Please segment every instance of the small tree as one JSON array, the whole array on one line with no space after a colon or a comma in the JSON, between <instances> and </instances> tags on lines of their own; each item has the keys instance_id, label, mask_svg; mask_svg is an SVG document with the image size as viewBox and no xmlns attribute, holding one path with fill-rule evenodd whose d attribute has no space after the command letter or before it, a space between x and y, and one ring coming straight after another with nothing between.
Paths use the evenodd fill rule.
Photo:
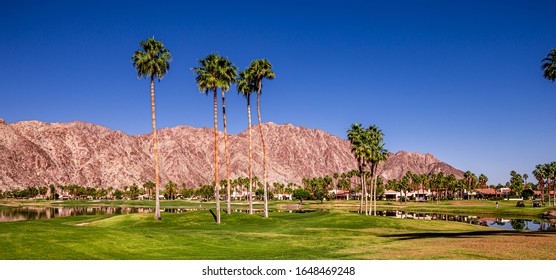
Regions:
<instances>
[{"instance_id":1,"label":"small tree","mask_svg":"<svg viewBox=\"0 0 556 280\"><path fill-rule=\"evenodd\" d=\"M315 200L320 200L322 204L327 195L327 193L326 189L322 188L319 188L314 191L313 196Z\"/></svg>"},{"instance_id":2,"label":"small tree","mask_svg":"<svg viewBox=\"0 0 556 280\"><path fill-rule=\"evenodd\" d=\"M307 199L306 200L310 198L310 194L308 190L302 188L298 188L293 191L293 197L300 200L300 204L302 204L303 199Z\"/></svg>"},{"instance_id":3,"label":"small tree","mask_svg":"<svg viewBox=\"0 0 556 280\"><path fill-rule=\"evenodd\" d=\"M123 190L117 189L116 189L113 194L114 197L118 199L122 199L124 195L125 194L121 191Z\"/></svg>"},{"instance_id":4,"label":"small tree","mask_svg":"<svg viewBox=\"0 0 556 280\"><path fill-rule=\"evenodd\" d=\"M214 198L215 192L215 186L213 185L203 185L199 190L199 195L203 198L207 200L210 200Z\"/></svg>"}]
</instances>

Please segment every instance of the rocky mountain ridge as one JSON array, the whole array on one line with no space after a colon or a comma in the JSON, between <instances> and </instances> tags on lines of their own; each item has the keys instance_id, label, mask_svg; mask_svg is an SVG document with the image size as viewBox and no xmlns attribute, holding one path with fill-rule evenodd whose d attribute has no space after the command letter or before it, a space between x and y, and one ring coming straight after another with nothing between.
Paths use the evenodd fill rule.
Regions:
<instances>
[{"instance_id":1,"label":"rocky mountain ridge","mask_svg":"<svg viewBox=\"0 0 556 280\"><path fill-rule=\"evenodd\" d=\"M79 121L67 123L49 123L37 121L27 121L9 124L0 118L0 189L6 189L11 187L42 186L53 184L78 184L84 186L106 186L120 187L134 183L141 184L154 178L152 151L152 134L132 136L98 125ZM267 145L267 176L269 182L291 182L300 184L302 178L330 175L356 169L356 164L347 141L318 129L310 129L289 124L283 125L264 123L263 128ZM214 149L212 128L179 127L159 129L160 169L160 179L163 184L169 180L194 186L212 181ZM400 178L409 170L415 173L443 172L461 178L462 172L428 154L411 153L402 151L391 155L387 161L379 167L379 175L385 179ZM231 178L246 177L248 170L248 131L237 134L228 134ZM253 151L253 174L262 179L262 153L258 126L252 126ZM225 178L225 165L223 133L220 132L219 146L220 164L220 178Z\"/></svg>"}]
</instances>

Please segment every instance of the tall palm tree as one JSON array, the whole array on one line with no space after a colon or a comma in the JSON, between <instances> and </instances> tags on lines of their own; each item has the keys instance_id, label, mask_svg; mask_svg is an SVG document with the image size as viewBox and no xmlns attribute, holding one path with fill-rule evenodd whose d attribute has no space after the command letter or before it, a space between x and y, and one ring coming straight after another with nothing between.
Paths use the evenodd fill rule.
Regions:
<instances>
[{"instance_id":1,"label":"tall palm tree","mask_svg":"<svg viewBox=\"0 0 556 280\"><path fill-rule=\"evenodd\" d=\"M141 49L137 50L131 58L134 67L137 71L139 80L141 77L150 78L151 105L152 115L153 141L153 146L155 177L155 187L156 199L154 220L161 220L160 212L159 191L159 174L158 153L157 136L155 110L155 100L154 81L156 77L160 81L167 73L170 67L171 55L168 49L164 46L162 42L158 41L153 38L147 38L147 40L140 42Z\"/></svg>"},{"instance_id":2,"label":"tall palm tree","mask_svg":"<svg viewBox=\"0 0 556 280\"><path fill-rule=\"evenodd\" d=\"M542 62L541 68L543 71L543 76L547 79L553 82L556 80L556 48L553 48L548 54L541 62Z\"/></svg>"},{"instance_id":3,"label":"tall palm tree","mask_svg":"<svg viewBox=\"0 0 556 280\"><path fill-rule=\"evenodd\" d=\"M369 161L371 164L372 190L371 193L372 193L373 213L376 217L377 184L377 170L379 163L387 160L388 151L384 147L383 139L384 133L375 125L371 125L368 129L370 145Z\"/></svg>"},{"instance_id":4,"label":"tall palm tree","mask_svg":"<svg viewBox=\"0 0 556 280\"><path fill-rule=\"evenodd\" d=\"M214 146L215 150L214 163L215 200L216 204L216 223L220 224L221 219L220 210L220 202L219 198L220 194L220 182L218 178L219 173L218 148L218 127L217 120L218 114L217 107L217 89L222 86L220 62L221 58L215 54L211 54L206 57L198 61L201 66L192 69L196 75L195 80L198 85L199 91L207 95L211 90L213 93L214 137Z\"/></svg>"},{"instance_id":5,"label":"tall palm tree","mask_svg":"<svg viewBox=\"0 0 556 280\"><path fill-rule=\"evenodd\" d=\"M368 141L369 139L369 131L365 130L362 126L355 122L348 131L348 139L351 144L351 151L356 159L359 171L359 175L361 184L361 193L360 202L359 213L363 213L363 201L366 196L363 177L364 173L363 171L366 165L366 161L369 157Z\"/></svg>"},{"instance_id":6,"label":"tall palm tree","mask_svg":"<svg viewBox=\"0 0 556 280\"><path fill-rule=\"evenodd\" d=\"M218 62L219 78L222 97L223 124L224 130L225 154L226 166L226 170L227 202L227 214L230 215L231 213L231 184L230 180L229 155L227 133L227 124L226 111L225 92L229 90L231 84L236 81L237 67L232 64L227 58L221 57Z\"/></svg>"},{"instance_id":7,"label":"tall palm tree","mask_svg":"<svg viewBox=\"0 0 556 280\"><path fill-rule=\"evenodd\" d=\"M553 193L552 202L552 206L556 207L556 162L552 162L544 165L546 170L546 174L548 189L548 206L550 206L550 180L552 180L552 189Z\"/></svg>"},{"instance_id":8,"label":"tall palm tree","mask_svg":"<svg viewBox=\"0 0 556 280\"><path fill-rule=\"evenodd\" d=\"M253 80L255 83L257 91L257 110L259 126L259 130L262 144L263 152L263 178L264 202L264 217L268 217L268 206L267 189L266 166L266 145L264 140L264 136L262 126L261 114L260 109L260 99L262 92L262 83L263 79L271 80L275 78L275 74L272 70L272 66L268 60L264 59L252 61L249 67L246 71Z\"/></svg>"},{"instance_id":9,"label":"tall palm tree","mask_svg":"<svg viewBox=\"0 0 556 280\"><path fill-rule=\"evenodd\" d=\"M538 181L538 187L541 193L541 198L543 205L545 200L544 195L545 190L544 192L545 179L547 176L545 168L543 164L537 164L533 173L533 174Z\"/></svg>"},{"instance_id":10,"label":"tall palm tree","mask_svg":"<svg viewBox=\"0 0 556 280\"><path fill-rule=\"evenodd\" d=\"M556 207L556 162L552 162L550 163L552 172L553 193L553 206Z\"/></svg>"},{"instance_id":11,"label":"tall palm tree","mask_svg":"<svg viewBox=\"0 0 556 280\"><path fill-rule=\"evenodd\" d=\"M252 168L252 139L251 120L250 99L251 93L255 92L256 88L253 81L248 72L240 72L239 77L237 81L237 89L238 93L243 95L247 101L248 125L249 143L248 154L249 162L248 166L248 170L249 198L249 213L253 214L252 188L253 183Z\"/></svg>"}]
</instances>

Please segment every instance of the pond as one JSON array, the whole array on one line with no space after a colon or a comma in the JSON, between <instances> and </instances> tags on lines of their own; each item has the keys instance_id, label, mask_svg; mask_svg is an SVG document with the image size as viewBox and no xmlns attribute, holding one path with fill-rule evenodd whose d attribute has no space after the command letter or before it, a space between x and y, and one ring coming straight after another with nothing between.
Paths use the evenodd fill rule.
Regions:
<instances>
[{"instance_id":1,"label":"pond","mask_svg":"<svg viewBox=\"0 0 556 280\"><path fill-rule=\"evenodd\" d=\"M484 216L484 217L465 215L460 215L436 213L428 213L406 212L394 210L389 210L387 211L377 211L377 215L386 216L386 217L406 219L427 220L436 220L449 221L462 222L470 224L484 226L494 228L498 228L510 230L521 230L544 231L556 231L556 219L523 219L492 217Z\"/></svg>"},{"instance_id":2,"label":"pond","mask_svg":"<svg viewBox=\"0 0 556 280\"><path fill-rule=\"evenodd\" d=\"M484 217L465 215L459 215L436 213L422 213L406 212L394 210L389 210L385 211L377 211L377 215L393 218L425 220L436 220L460 222L488 227L512 230L551 231L556 231L556 220L550 220L538 218L524 219L496 218L485 216ZM59 217L87 215L100 215L111 214L116 215L136 213L150 213L154 212L154 208L142 207L131 207L98 206L94 207L20 207L0 208L0 222L6 222L43 219L49 219ZM161 208L162 212L179 213L202 210L209 210L205 208ZM318 210L269 210L273 212L307 213ZM233 212L239 212L248 213L247 209L234 209ZM262 213L262 209L255 209L254 213Z\"/></svg>"},{"instance_id":3,"label":"pond","mask_svg":"<svg viewBox=\"0 0 556 280\"><path fill-rule=\"evenodd\" d=\"M8 222L29 220L48 219L60 217L90 215L100 215L111 214L116 215L136 213L154 213L154 208L144 207L127 207L99 206L94 207L18 207L0 208L0 222ZM202 210L209 210L206 208L161 208L161 212L175 213L179 213ZM315 210L270 210L270 212L279 212L302 213L311 212ZM249 213L248 209L233 209L233 212ZM254 209L254 213L261 213L264 211L259 209Z\"/></svg>"}]
</instances>

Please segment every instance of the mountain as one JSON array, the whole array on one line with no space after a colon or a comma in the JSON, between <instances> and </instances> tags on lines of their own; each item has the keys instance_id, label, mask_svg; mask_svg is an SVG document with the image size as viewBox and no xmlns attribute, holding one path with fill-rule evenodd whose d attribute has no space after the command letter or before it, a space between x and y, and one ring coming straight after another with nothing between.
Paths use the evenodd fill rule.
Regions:
<instances>
[{"instance_id":1,"label":"mountain","mask_svg":"<svg viewBox=\"0 0 556 280\"><path fill-rule=\"evenodd\" d=\"M27 121L9 124L0 118L0 188L35 186L43 186L51 184L78 184L84 186L107 186L120 187L134 183L141 184L154 178L151 134L133 136L98 125L79 121L67 123L48 123L36 121ZM302 178L330 175L356 169L356 164L347 141L318 129L309 129L288 124L264 123L263 128L267 145L267 176L269 182L292 182L300 184ZM185 182L190 186L211 182L213 177L214 137L212 129L177 126L179 127L159 129L160 177L162 184L170 180L178 183ZM400 151L391 155L387 161L379 166L379 175L385 179L400 178L408 171L416 173L443 172L461 178L464 173L430 155ZM246 177L248 168L248 131L236 135L228 134L231 178ZM259 128L256 124L252 127L253 147L253 174L262 179L262 151L259 133ZM220 178L226 178L223 136L220 132L219 148L220 160Z\"/></svg>"}]
</instances>

